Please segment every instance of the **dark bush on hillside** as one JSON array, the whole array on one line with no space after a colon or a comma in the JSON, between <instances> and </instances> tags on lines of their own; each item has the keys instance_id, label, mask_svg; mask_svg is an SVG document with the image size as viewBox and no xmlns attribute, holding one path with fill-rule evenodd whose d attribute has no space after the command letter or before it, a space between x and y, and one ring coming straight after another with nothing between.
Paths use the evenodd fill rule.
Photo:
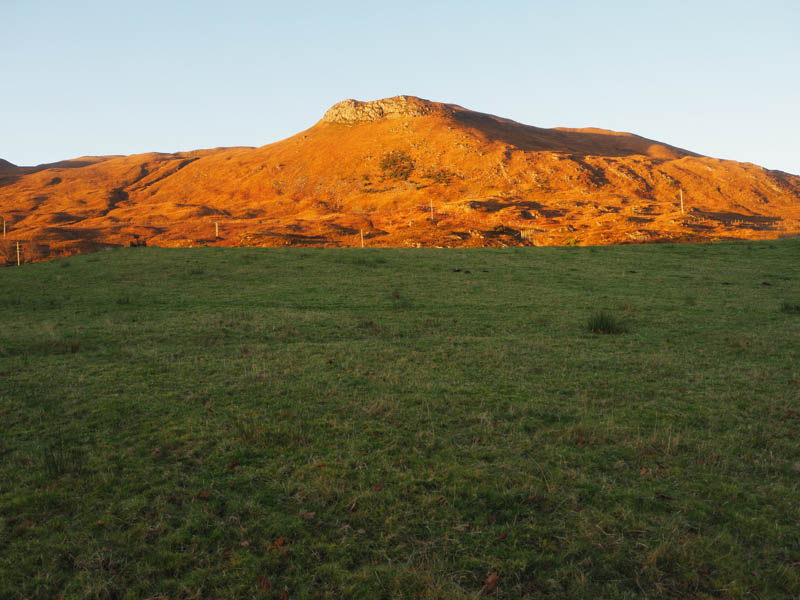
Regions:
<instances>
[{"instance_id":1,"label":"dark bush on hillside","mask_svg":"<svg viewBox=\"0 0 800 600\"><path fill-rule=\"evenodd\" d=\"M432 180L434 183L447 185L451 182L451 178L455 175L453 173L445 169L438 169L440 170L430 172L425 174L424 177Z\"/></svg>"},{"instance_id":2,"label":"dark bush on hillside","mask_svg":"<svg viewBox=\"0 0 800 600\"><path fill-rule=\"evenodd\" d=\"M381 160L380 167L385 177L396 179L407 180L414 168L414 162L408 154L399 150L395 150L384 155Z\"/></svg>"}]
</instances>

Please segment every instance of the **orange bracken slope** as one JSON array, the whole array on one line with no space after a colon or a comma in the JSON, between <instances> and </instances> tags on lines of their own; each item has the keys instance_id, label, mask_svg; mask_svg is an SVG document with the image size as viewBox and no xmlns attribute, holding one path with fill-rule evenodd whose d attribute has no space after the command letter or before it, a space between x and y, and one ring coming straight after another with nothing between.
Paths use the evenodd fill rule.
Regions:
<instances>
[{"instance_id":1,"label":"orange bracken slope","mask_svg":"<svg viewBox=\"0 0 800 600\"><path fill-rule=\"evenodd\" d=\"M800 177L750 164L714 159L634 135L598 129L543 129L450 105L403 96L370 102L344 101L332 107L318 124L290 138L258 148L222 148L179 153L79 158L37 167L18 167L0 160L0 215L7 220L8 240L22 240L30 259L134 242L165 246L224 245L274 246L279 245L355 246L363 239L368 246L468 246L594 244L772 238L800 233Z\"/></svg>"}]
</instances>

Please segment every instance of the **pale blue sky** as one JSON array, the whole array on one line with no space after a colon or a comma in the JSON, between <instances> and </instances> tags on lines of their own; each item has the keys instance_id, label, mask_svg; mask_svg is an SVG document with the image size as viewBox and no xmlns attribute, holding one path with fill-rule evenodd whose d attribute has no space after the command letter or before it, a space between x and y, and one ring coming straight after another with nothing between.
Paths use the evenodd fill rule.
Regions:
<instances>
[{"instance_id":1,"label":"pale blue sky","mask_svg":"<svg viewBox=\"0 0 800 600\"><path fill-rule=\"evenodd\" d=\"M800 175L800 0L588 1L416 1L390 2L285 0L280 2L177 0L156 2L0 0L0 157L24 166L84 155L172 151L230 145L264 145L313 125L330 105L345 98L373 99L405 93L456 104L538 126L598 127L628 131L712 156L750 162Z\"/></svg>"}]
</instances>

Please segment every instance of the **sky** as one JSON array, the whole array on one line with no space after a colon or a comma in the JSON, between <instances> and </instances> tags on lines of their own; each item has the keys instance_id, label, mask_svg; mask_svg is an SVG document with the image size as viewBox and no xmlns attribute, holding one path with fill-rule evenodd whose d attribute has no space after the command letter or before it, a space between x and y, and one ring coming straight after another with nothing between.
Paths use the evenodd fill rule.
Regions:
<instances>
[{"instance_id":1,"label":"sky","mask_svg":"<svg viewBox=\"0 0 800 600\"><path fill-rule=\"evenodd\" d=\"M311 127L332 104L347 98L370 100L402 94L461 105L541 127L596 127L629 132L714 157L743 161L800 175L800 0L542 1L405 0L401 2L281 0L207 2L203 0L86 1L0 0L0 157L19 165L33 165L81 156L176 151L223 146L262 146Z\"/></svg>"}]
</instances>

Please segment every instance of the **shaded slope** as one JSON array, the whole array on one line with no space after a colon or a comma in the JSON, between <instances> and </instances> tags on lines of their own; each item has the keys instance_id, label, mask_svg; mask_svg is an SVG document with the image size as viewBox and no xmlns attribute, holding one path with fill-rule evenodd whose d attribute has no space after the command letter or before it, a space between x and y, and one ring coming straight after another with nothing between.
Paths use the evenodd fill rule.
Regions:
<instances>
[{"instance_id":1,"label":"shaded slope","mask_svg":"<svg viewBox=\"0 0 800 600\"><path fill-rule=\"evenodd\" d=\"M0 177L7 176L11 176L20 174L20 168L8 161L0 158ZM2 184L0 181L0 185Z\"/></svg>"}]
</instances>

